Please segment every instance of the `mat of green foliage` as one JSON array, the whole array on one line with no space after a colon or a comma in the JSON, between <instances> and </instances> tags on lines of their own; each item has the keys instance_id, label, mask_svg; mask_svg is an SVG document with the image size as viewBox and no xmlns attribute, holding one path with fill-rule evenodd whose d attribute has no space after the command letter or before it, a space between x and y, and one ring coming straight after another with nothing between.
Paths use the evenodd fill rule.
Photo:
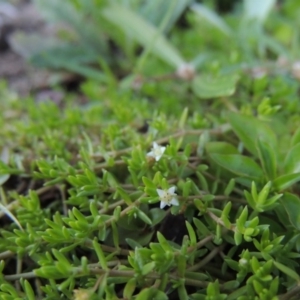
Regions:
<instances>
[{"instance_id":1,"label":"mat of green foliage","mask_svg":"<svg viewBox=\"0 0 300 300\"><path fill-rule=\"evenodd\" d=\"M253 300L299 299L300 295L300 135L299 64L297 58L300 42L297 30L298 1L286 1L276 6L274 1L240 1L225 14L218 14L212 7L214 1L209 1L207 6L183 0L164 6L162 1L121 1L54 1L38 1L43 12L64 20L78 33L77 40L67 39L65 47L34 55L32 61L48 68L56 67L77 72L87 77L81 88L81 96L70 94L59 105L53 101L38 101L33 98L21 99L2 84L0 88L0 300L64 299L149 300L179 299L184 300ZM79 43L81 55L71 56L73 42ZM102 20L103 25L95 38L95 25ZM78 26L90 13L86 28ZM93 68L91 63L98 62L102 71ZM54 9L61 2L61 10ZM156 13L158 8L163 9L161 14Z\"/></svg>"}]
</instances>

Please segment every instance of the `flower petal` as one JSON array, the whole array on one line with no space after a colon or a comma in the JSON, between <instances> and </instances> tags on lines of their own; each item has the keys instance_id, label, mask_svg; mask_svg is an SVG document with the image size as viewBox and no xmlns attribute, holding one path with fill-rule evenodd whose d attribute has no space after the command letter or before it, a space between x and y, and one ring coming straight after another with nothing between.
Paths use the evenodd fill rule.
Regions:
<instances>
[{"instance_id":1,"label":"flower petal","mask_svg":"<svg viewBox=\"0 0 300 300\"><path fill-rule=\"evenodd\" d=\"M169 188L168 191L170 194L174 195L175 189L176 191L176 186L173 186Z\"/></svg>"},{"instance_id":2,"label":"flower petal","mask_svg":"<svg viewBox=\"0 0 300 300\"><path fill-rule=\"evenodd\" d=\"M161 201L160 205L160 209L163 209L167 204L168 206L167 202Z\"/></svg>"},{"instance_id":3,"label":"flower petal","mask_svg":"<svg viewBox=\"0 0 300 300\"><path fill-rule=\"evenodd\" d=\"M179 206L179 202L177 198L173 197L171 201L170 200L170 204L171 204L175 206Z\"/></svg>"},{"instance_id":4,"label":"flower petal","mask_svg":"<svg viewBox=\"0 0 300 300\"><path fill-rule=\"evenodd\" d=\"M160 198L164 197L166 193L165 191L160 189L156 189L157 193L158 193L159 197Z\"/></svg>"},{"instance_id":5,"label":"flower petal","mask_svg":"<svg viewBox=\"0 0 300 300\"><path fill-rule=\"evenodd\" d=\"M153 142L153 148L155 149L159 147L157 143L155 142Z\"/></svg>"},{"instance_id":6,"label":"flower petal","mask_svg":"<svg viewBox=\"0 0 300 300\"><path fill-rule=\"evenodd\" d=\"M147 153L147 156L155 157L155 155L153 151L151 151Z\"/></svg>"},{"instance_id":7,"label":"flower petal","mask_svg":"<svg viewBox=\"0 0 300 300\"><path fill-rule=\"evenodd\" d=\"M155 158L156 162L157 161L163 156L161 155L156 155Z\"/></svg>"}]
</instances>

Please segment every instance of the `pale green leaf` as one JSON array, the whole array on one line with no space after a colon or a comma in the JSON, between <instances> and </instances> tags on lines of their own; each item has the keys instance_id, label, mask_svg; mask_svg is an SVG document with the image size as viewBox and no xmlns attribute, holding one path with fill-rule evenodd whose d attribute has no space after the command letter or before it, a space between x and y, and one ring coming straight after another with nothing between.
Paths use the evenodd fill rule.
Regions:
<instances>
[{"instance_id":1,"label":"pale green leaf","mask_svg":"<svg viewBox=\"0 0 300 300\"><path fill-rule=\"evenodd\" d=\"M244 0L244 10L245 18L249 20L256 20L262 23L264 22L276 2L275 0Z\"/></svg>"},{"instance_id":2,"label":"pale green leaf","mask_svg":"<svg viewBox=\"0 0 300 300\"><path fill-rule=\"evenodd\" d=\"M198 3L194 3L191 7L192 11L194 11L199 17L204 19L219 30L228 36L232 34L232 30L231 29L218 14L204 5Z\"/></svg>"},{"instance_id":3,"label":"pale green leaf","mask_svg":"<svg viewBox=\"0 0 300 300\"><path fill-rule=\"evenodd\" d=\"M167 23L164 27L164 32L168 32L172 28L174 24L182 14L189 4L190 4L191 0L178 0L174 1L156 0L152 0L150 1L144 1L140 8L139 13L147 20L156 26L158 26L164 19L167 14L170 14Z\"/></svg>"},{"instance_id":4,"label":"pale green leaf","mask_svg":"<svg viewBox=\"0 0 300 300\"><path fill-rule=\"evenodd\" d=\"M18 220L5 206L0 203L0 211L2 210L6 216L7 215L21 230L23 231L23 230L22 226Z\"/></svg>"},{"instance_id":5,"label":"pale green leaf","mask_svg":"<svg viewBox=\"0 0 300 300\"><path fill-rule=\"evenodd\" d=\"M238 77L235 73L227 76L216 76L208 75L198 76L193 80L192 84L192 88L195 94L199 97L203 99L207 99L221 97L230 96L234 94Z\"/></svg>"},{"instance_id":6,"label":"pale green leaf","mask_svg":"<svg viewBox=\"0 0 300 300\"><path fill-rule=\"evenodd\" d=\"M185 62L179 53L168 41L159 31L158 29L151 24L145 21L142 17L135 13L119 5L110 5L104 9L102 13L104 17L110 22L122 29L125 33L129 35L136 41L156 55L166 62L173 66L177 68L185 63Z\"/></svg>"}]
</instances>

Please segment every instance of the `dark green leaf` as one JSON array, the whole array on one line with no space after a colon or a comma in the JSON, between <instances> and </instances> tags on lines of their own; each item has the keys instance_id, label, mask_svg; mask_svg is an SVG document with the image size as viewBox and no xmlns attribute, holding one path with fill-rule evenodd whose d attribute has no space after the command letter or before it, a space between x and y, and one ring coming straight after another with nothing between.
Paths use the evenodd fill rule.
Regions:
<instances>
[{"instance_id":1,"label":"dark green leaf","mask_svg":"<svg viewBox=\"0 0 300 300\"><path fill-rule=\"evenodd\" d=\"M242 115L242 114L230 112L228 115L228 119L234 131L243 143L248 150L255 155L258 156L258 152L256 146L258 139L262 142L267 144L270 148L276 149L277 142L276 137L273 131L263 122L252 116Z\"/></svg>"},{"instance_id":2,"label":"dark green leaf","mask_svg":"<svg viewBox=\"0 0 300 300\"><path fill-rule=\"evenodd\" d=\"M138 219L140 219L147 224L152 225L152 221L151 220L142 210L138 209L136 209L137 216L140 218Z\"/></svg>"},{"instance_id":3,"label":"dark green leaf","mask_svg":"<svg viewBox=\"0 0 300 300\"><path fill-rule=\"evenodd\" d=\"M154 208L149 211L149 216L152 222L152 226L153 226L159 223L163 220L166 215L166 211L163 210L159 208Z\"/></svg>"},{"instance_id":4,"label":"dark green leaf","mask_svg":"<svg viewBox=\"0 0 300 300\"><path fill-rule=\"evenodd\" d=\"M222 154L239 154L238 150L231 144L224 142L209 142L207 143L206 143L205 147L208 154L215 154L213 153Z\"/></svg>"},{"instance_id":5,"label":"dark green leaf","mask_svg":"<svg viewBox=\"0 0 300 300\"><path fill-rule=\"evenodd\" d=\"M300 172L300 142L290 149L290 150L287 155L284 163L285 167L285 172L289 174L290 173L295 173Z\"/></svg>"},{"instance_id":6,"label":"dark green leaf","mask_svg":"<svg viewBox=\"0 0 300 300\"><path fill-rule=\"evenodd\" d=\"M275 179L273 183L274 188L278 191L286 190L297 182L300 181L300 172L296 173L283 175Z\"/></svg>"},{"instance_id":7,"label":"dark green leaf","mask_svg":"<svg viewBox=\"0 0 300 300\"><path fill-rule=\"evenodd\" d=\"M273 262L276 267L281 271L298 282L299 282L300 278L298 274L293 270L286 266L278 262L275 261Z\"/></svg>"},{"instance_id":8,"label":"dark green leaf","mask_svg":"<svg viewBox=\"0 0 300 300\"><path fill-rule=\"evenodd\" d=\"M280 200L279 200L281 204L287 213L287 214L292 225L299 230L300 230L300 213L299 215L300 209L300 201L299 197L293 194L287 193L286 192Z\"/></svg>"},{"instance_id":9,"label":"dark green leaf","mask_svg":"<svg viewBox=\"0 0 300 300\"><path fill-rule=\"evenodd\" d=\"M277 162L276 158L275 149L273 148L268 144L263 141L259 138L257 141L257 145L258 155L262 166L264 171L265 172L268 179L271 180L275 178L276 176L277 166Z\"/></svg>"}]
</instances>

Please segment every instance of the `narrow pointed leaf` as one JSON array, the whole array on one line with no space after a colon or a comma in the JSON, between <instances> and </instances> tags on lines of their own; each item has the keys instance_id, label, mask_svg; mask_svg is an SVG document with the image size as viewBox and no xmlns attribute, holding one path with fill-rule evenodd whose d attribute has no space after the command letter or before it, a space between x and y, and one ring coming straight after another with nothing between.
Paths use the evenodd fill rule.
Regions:
<instances>
[{"instance_id":1,"label":"narrow pointed leaf","mask_svg":"<svg viewBox=\"0 0 300 300\"><path fill-rule=\"evenodd\" d=\"M275 187L278 191L282 191L287 189L299 181L300 181L300 172L296 173L290 174L286 174L276 178L273 183L274 189Z\"/></svg>"}]
</instances>

